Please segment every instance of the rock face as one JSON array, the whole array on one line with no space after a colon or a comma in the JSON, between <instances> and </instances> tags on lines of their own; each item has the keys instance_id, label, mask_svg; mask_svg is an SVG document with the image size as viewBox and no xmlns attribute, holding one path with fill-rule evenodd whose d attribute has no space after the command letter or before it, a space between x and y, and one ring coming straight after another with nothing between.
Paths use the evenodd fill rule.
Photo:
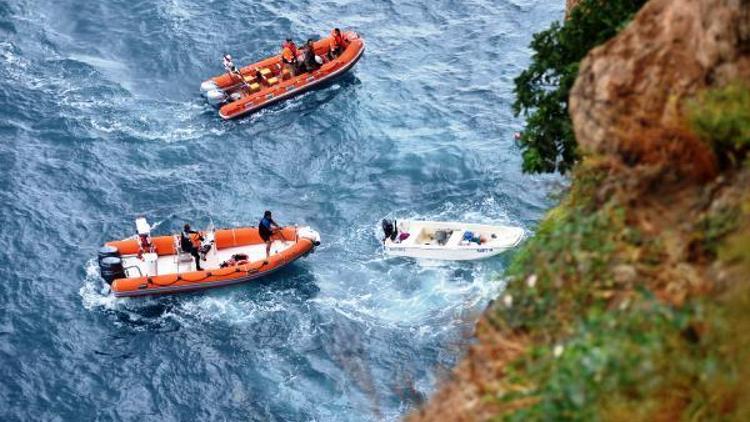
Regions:
<instances>
[{"instance_id":1,"label":"rock face","mask_svg":"<svg viewBox=\"0 0 750 422\"><path fill-rule=\"evenodd\" d=\"M570 13L575 6L581 1L579 0L566 0L565 14L566 18L570 15Z\"/></svg>"},{"instance_id":2,"label":"rock face","mask_svg":"<svg viewBox=\"0 0 750 422\"><path fill-rule=\"evenodd\" d=\"M652 0L643 7L632 23L613 39L591 51L581 64L578 77L570 97L570 112L578 142L583 153L613 156L627 165L667 165L681 175L703 179L715 173L715 158L710 148L687 131L681 108L682 100L707 87L720 86L734 80L750 78L750 0Z\"/></svg>"}]
</instances>

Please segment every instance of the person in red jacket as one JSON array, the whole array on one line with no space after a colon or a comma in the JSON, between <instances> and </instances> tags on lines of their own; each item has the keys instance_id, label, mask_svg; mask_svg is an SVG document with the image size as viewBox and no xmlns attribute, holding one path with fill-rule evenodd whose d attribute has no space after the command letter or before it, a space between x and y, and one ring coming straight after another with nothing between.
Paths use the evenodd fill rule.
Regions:
<instances>
[{"instance_id":1,"label":"person in red jacket","mask_svg":"<svg viewBox=\"0 0 750 422\"><path fill-rule=\"evenodd\" d=\"M332 59L339 56L344 50L349 42L346 38L341 32L339 28L335 28L331 33L332 39L330 46L329 56Z\"/></svg>"},{"instance_id":2,"label":"person in red jacket","mask_svg":"<svg viewBox=\"0 0 750 422\"><path fill-rule=\"evenodd\" d=\"M298 65L297 61L298 51L296 45L292 39L287 38L285 42L282 45L282 61L288 70L293 77L296 73Z\"/></svg>"}]
</instances>

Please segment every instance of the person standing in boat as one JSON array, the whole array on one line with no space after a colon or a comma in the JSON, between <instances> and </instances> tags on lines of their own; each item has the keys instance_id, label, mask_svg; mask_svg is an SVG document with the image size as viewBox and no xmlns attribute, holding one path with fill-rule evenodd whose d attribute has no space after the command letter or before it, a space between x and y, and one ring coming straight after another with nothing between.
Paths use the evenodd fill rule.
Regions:
<instances>
[{"instance_id":1,"label":"person standing in boat","mask_svg":"<svg viewBox=\"0 0 750 422\"><path fill-rule=\"evenodd\" d=\"M200 264L200 258L198 248L194 245L193 240L190 236L194 234L198 236L198 240L202 240L202 237L198 231L191 230L190 224L185 224L181 233L180 240L180 246L183 252L189 253L194 257L196 265L196 271L202 271Z\"/></svg>"},{"instance_id":2,"label":"person standing in boat","mask_svg":"<svg viewBox=\"0 0 750 422\"><path fill-rule=\"evenodd\" d=\"M295 76L298 64L297 65L297 60L298 50L296 45L291 38L287 38L285 42L282 45L282 61L287 69L288 69L292 77Z\"/></svg>"},{"instance_id":3,"label":"person standing in boat","mask_svg":"<svg viewBox=\"0 0 750 422\"><path fill-rule=\"evenodd\" d=\"M225 54L223 58L223 64L226 71L232 76L238 76L241 74L240 73L238 69L233 62L232 56L229 54Z\"/></svg>"},{"instance_id":4,"label":"person standing in boat","mask_svg":"<svg viewBox=\"0 0 750 422\"><path fill-rule=\"evenodd\" d=\"M266 259L263 264L268 264L268 259L270 256L270 251L272 242L271 238L276 231L280 229L280 226L273 220L271 210L266 210L263 217L260 221L259 226L259 234L260 236L266 244Z\"/></svg>"}]
</instances>

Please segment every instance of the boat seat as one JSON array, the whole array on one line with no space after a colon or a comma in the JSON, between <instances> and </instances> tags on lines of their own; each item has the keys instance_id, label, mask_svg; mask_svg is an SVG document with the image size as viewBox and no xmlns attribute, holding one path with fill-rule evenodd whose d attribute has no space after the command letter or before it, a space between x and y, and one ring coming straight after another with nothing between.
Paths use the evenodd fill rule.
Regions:
<instances>
[{"instance_id":1,"label":"boat seat","mask_svg":"<svg viewBox=\"0 0 750 422\"><path fill-rule=\"evenodd\" d=\"M267 82L269 86L272 86L278 83L279 81L278 77L272 77L268 79L267 78Z\"/></svg>"},{"instance_id":2,"label":"boat seat","mask_svg":"<svg viewBox=\"0 0 750 422\"><path fill-rule=\"evenodd\" d=\"M180 272L180 264L183 264L187 263L189 268L194 259L193 256L189 253L183 251L181 247L180 235L174 235L173 238L175 254L174 257L174 261L177 267L177 271Z\"/></svg>"},{"instance_id":3,"label":"boat seat","mask_svg":"<svg viewBox=\"0 0 750 422\"><path fill-rule=\"evenodd\" d=\"M267 79L273 76L273 72L268 68L262 68L260 71L261 76L265 79Z\"/></svg>"},{"instance_id":4,"label":"boat seat","mask_svg":"<svg viewBox=\"0 0 750 422\"><path fill-rule=\"evenodd\" d=\"M459 244L463 238L464 230L453 230L453 231L445 245L450 247L454 247L459 245Z\"/></svg>"},{"instance_id":5,"label":"boat seat","mask_svg":"<svg viewBox=\"0 0 750 422\"><path fill-rule=\"evenodd\" d=\"M255 93L261 90L261 86L259 83L255 82L254 82L250 84L249 85L249 89L251 93Z\"/></svg>"}]
</instances>

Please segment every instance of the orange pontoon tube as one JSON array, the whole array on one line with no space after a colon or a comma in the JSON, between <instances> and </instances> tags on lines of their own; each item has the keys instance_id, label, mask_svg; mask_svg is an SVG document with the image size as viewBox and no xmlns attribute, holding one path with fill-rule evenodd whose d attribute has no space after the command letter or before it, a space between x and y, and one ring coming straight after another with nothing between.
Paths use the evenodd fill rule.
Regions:
<instances>
[{"instance_id":1,"label":"orange pontoon tube","mask_svg":"<svg viewBox=\"0 0 750 422\"><path fill-rule=\"evenodd\" d=\"M179 235L150 238L149 234L124 240L108 242L99 252L99 262L103 277L111 284L111 289L116 297L138 296L173 293L225 286L246 282L269 274L312 252L321 243L319 234L308 227L284 227L272 236L271 256L266 260L266 245L260 236L257 228L242 228L215 230L203 233L200 255L202 270L197 272L193 255L180 251Z\"/></svg>"},{"instance_id":2,"label":"orange pontoon tube","mask_svg":"<svg viewBox=\"0 0 750 422\"><path fill-rule=\"evenodd\" d=\"M351 31L343 33L348 42L346 48L336 57L323 63L318 69L293 76L285 70L280 54L246 66L239 70L243 80L237 76L226 73L203 82L200 90L212 103L220 105L219 114L223 119L230 119L254 112L279 101L290 98L343 74L354 66L361 57L365 48L364 40L356 33ZM330 36L314 42L314 52L325 60L334 38ZM261 79L255 78L260 71Z\"/></svg>"}]
</instances>

